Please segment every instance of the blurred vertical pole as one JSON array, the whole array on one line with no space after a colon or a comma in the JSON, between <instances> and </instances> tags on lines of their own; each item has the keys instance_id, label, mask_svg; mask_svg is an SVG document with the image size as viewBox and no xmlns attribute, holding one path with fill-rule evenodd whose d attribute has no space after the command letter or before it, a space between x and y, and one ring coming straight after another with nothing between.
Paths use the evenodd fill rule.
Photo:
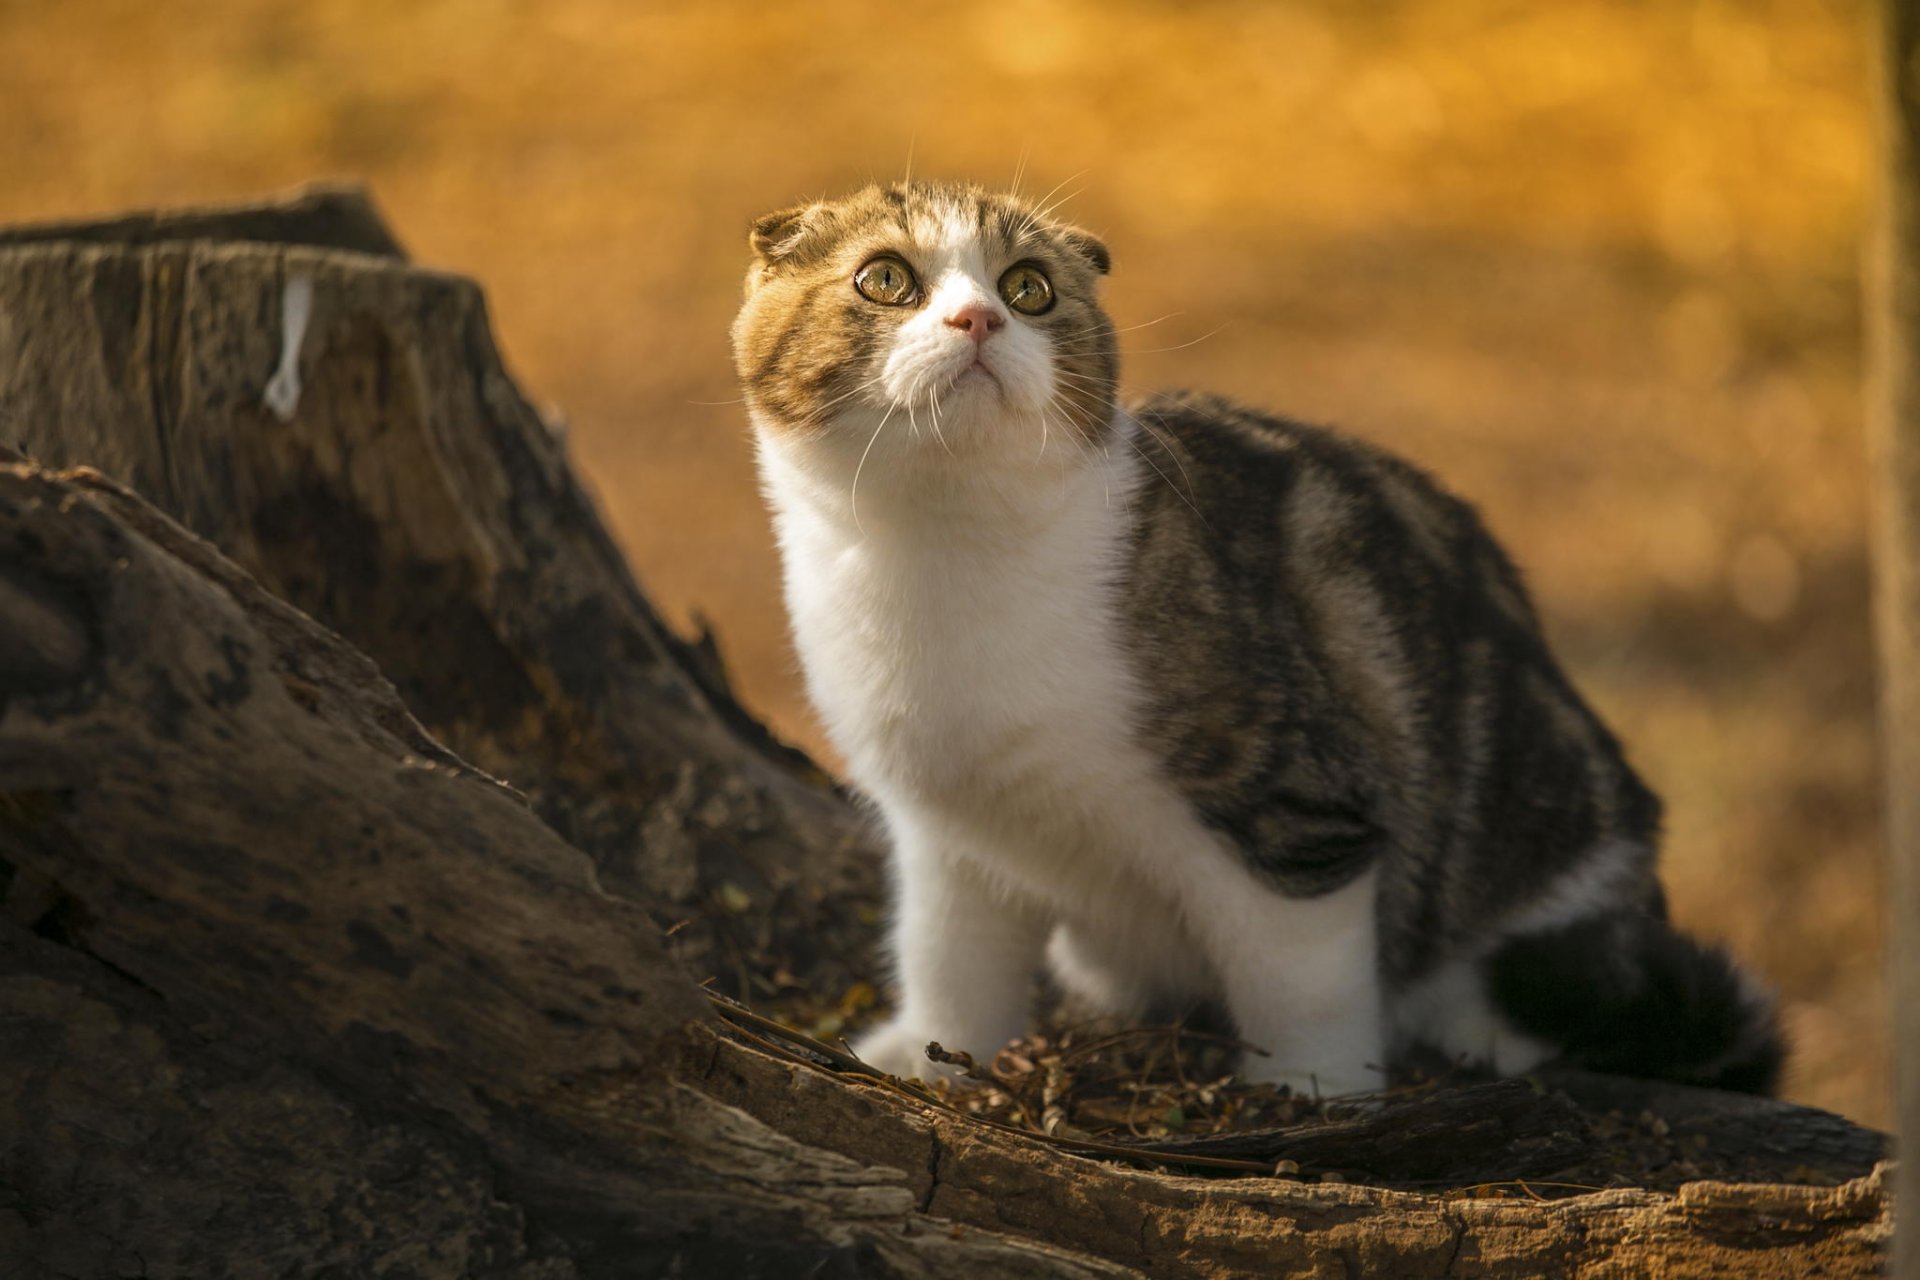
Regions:
<instances>
[{"instance_id":1,"label":"blurred vertical pole","mask_svg":"<svg viewBox=\"0 0 1920 1280\"><path fill-rule=\"evenodd\" d=\"M1894 1275L1904 1280L1920 1280L1920 0L1880 0L1879 61L1879 191L1866 280L1869 341L1868 423L1874 510L1873 556L1890 870L1890 988L1896 1056L1896 1114L1902 1146L1896 1185L1897 1222Z\"/></svg>"}]
</instances>

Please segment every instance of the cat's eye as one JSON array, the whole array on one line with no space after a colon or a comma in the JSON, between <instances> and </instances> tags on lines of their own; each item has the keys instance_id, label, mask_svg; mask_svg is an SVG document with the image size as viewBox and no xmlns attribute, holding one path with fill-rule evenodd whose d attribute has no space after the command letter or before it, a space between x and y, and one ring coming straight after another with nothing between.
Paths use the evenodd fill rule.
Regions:
<instances>
[{"instance_id":1,"label":"cat's eye","mask_svg":"<svg viewBox=\"0 0 1920 1280\"><path fill-rule=\"evenodd\" d=\"M870 261L856 272L853 279L856 288L864 297L879 304L893 306L908 305L918 299L918 284L910 267L900 259L887 254Z\"/></svg>"},{"instance_id":2,"label":"cat's eye","mask_svg":"<svg viewBox=\"0 0 1920 1280\"><path fill-rule=\"evenodd\" d=\"M999 282L999 292L1009 307L1018 312L1028 315L1040 315L1050 310L1055 302L1055 294L1049 278L1038 268L1030 264L1017 264L1004 273Z\"/></svg>"}]
</instances>

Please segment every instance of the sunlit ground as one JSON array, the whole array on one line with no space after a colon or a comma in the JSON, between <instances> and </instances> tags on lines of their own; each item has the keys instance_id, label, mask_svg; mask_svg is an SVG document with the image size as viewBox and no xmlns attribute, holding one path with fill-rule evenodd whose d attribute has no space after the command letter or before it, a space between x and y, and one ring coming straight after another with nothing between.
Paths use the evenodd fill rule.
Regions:
<instances>
[{"instance_id":1,"label":"sunlit ground","mask_svg":"<svg viewBox=\"0 0 1920 1280\"><path fill-rule=\"evenodd\" d=\"M1106 237L1117 257L1109 301L1126 335L1131 386L1202 385L1361 433L1426 463L1479 505L1529 574L1563 655L1670 804L1667 872L1681 921L1731 945L1784 990L1797 1049L1790 1096L1884 1125L1889 1109L1859 414L1856 244L1865 189L1864 26L1853 4L1444 0L1373 4L1035 2L1028 4L489 3L217 2L185 6L0 0L0 219L250 195L318 176L365 177L418 258L484 281L506 346L529 393L569 418L576 454L649 588L676 619L711 618L749 701L791 737L820 746L799 699L726 345L751 214L906 170L1074 194L1065 210Z\"/></svg>"}]
</instances>

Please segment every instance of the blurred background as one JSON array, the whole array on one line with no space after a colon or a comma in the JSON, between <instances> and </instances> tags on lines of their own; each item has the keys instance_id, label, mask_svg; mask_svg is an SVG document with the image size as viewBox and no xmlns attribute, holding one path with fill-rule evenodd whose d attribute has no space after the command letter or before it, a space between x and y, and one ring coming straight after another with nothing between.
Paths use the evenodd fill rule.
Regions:
<instances>
[{"instance_id":1,"label":"blurred background","mask_svg":"<svg viewBox=\"0 0 1920 1280\"><path fill-rule=\"evenodd\" d=\"M529 396L569 422L573 452L650 592L680 626L711 620L749 705L810 750L824 749L800 699L727 345L752 214L907 171L1071 196L1063 212L1106 237L1117 262L1109 287L1132 389L1197 385L1357 432L1426 464L1477 505L1529 575L1562 656L1669 805L1666 872L1680 921L1731 946L1783 990L1796 1052L1788 1095L1883 1127L1890 1119L1861 433L1857 247L1868 183L1867 23L1854 0L1195 2L1060 0L959 5L467 0L394 5L366 0L207 0L189 5L0 0L0 220L253 196L316 177L364 178L417 259L484 282L503 344Z\"/></svg>"}]
</instances>

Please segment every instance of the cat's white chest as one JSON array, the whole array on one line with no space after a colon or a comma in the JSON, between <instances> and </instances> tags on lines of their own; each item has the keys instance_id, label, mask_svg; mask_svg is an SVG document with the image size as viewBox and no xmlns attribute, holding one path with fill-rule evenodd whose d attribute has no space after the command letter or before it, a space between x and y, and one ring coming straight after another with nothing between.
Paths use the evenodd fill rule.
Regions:
<instances>
[{"instance_id":1,"label":"cat's white chest","mask_svg":"<svg viewBox=\"0 0 1920 1280\"><path fill-rule=\"evenodd\" d=\"M1054 544L1019 549L942 545L935 539L887 545L811 530L790 541L814 543L788 560L788 601L797 643L817 706L860 781L885 792L901 787L940 792L982 784L1002 784L1094 749L1108 737L1125 737L1134 696L1121 651L1104 563L1088 564L1085 553L1106 531L1088 530Z\"/></svg>"},{"instance_id":2,"label":"cat's white chest","mask_svg":"<svg viewBox=\"0 0 1920 1280\"><path fill-rule=\"evenodd\" d=\"M906 812L941 827L944 839L962 853L976 848L1023 891L1054 899L1082 897L1090 880L1112 879L1124 855L1100 829L1148 792L1166 790L1133 737L1138 698L1115 614L1113 577L1126 533L1124 506L1108 502L1103 482L1093 494L1071 494L1044 527L1014 536L973 536L930 519L926 526L868 535L797 503L775 502L791 617L811 696L855 781L896 818Z\"/></svg>"}]
</instances>

